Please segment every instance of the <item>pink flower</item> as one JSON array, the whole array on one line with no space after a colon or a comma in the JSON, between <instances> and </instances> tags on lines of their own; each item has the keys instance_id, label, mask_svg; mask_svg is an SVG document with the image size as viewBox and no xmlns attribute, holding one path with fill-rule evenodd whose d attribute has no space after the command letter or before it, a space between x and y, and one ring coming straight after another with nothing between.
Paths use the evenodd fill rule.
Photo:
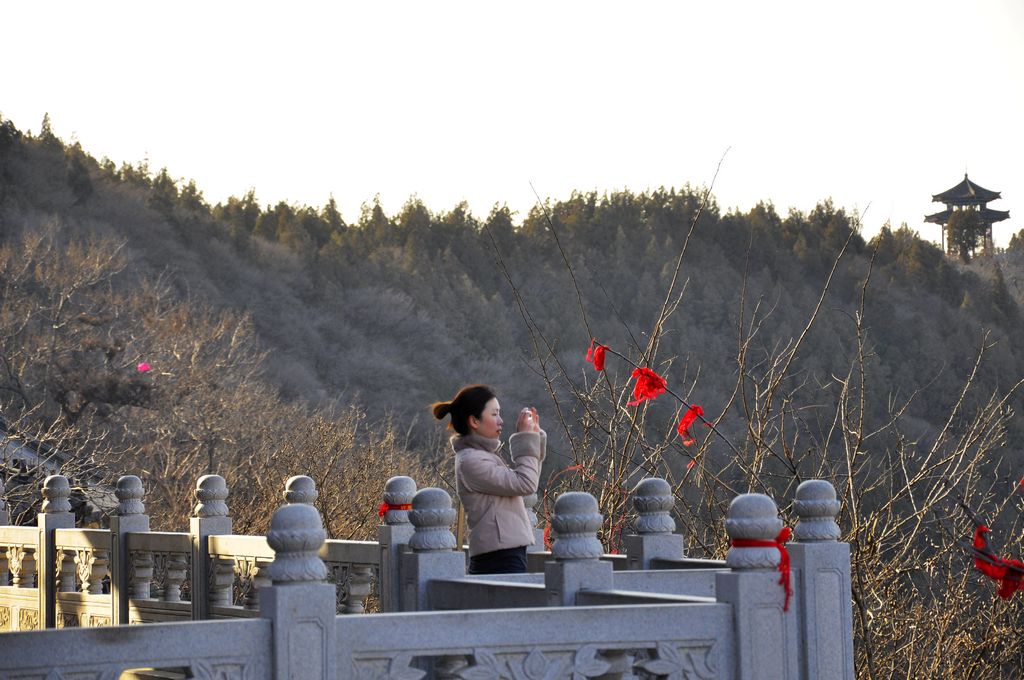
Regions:
<instances>
[{"instance_id":1,"label":"pink flower","mask_svg":"<svg viewBox=\"0 0 1024 680\"><path fill-rule=\"evenodd\" d=\"M150 365L146 362L142 362L137 365L137 371L140 373L144 373L148 372L152 370Z\"/></svg>"}]
</instances>

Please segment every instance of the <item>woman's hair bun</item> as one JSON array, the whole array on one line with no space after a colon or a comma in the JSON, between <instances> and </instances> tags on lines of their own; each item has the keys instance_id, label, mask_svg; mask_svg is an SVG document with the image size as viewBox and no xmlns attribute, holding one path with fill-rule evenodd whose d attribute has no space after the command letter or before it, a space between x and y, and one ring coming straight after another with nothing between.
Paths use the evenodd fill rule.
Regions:
<instances>
[{"instance_id":1,"label":"woman's hair bun","mask_svg":"<svg viewBox=\"0 0 1024 680\"><path fill-rule=\"evenodd\" d=\"M448 401L449 402L437 402L432 405L432 411L435 418L440 420L449 414L451 410L452 402Z\"/></svg>"}]
</instances>

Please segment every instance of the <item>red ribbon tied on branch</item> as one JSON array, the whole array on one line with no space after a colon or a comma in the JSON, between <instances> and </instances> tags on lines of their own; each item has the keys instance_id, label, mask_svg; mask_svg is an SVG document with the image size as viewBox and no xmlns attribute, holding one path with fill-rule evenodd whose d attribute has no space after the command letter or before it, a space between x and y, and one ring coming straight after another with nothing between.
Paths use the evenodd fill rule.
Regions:
<instances>
[{"instance_id":1,"label":"red ribbon tied on branch","mask_svg":"<svg viewBox=\"0 0 1024 680\"><path fill-rule=\"evenodd\" d=\"M690 446L696 442L689 430L690 427L697 418L704 415L704 411L702 407L698 405L691 405L681 419L677 427L677 432L681 438L684 446Z\"/></svg>"},{"instance_id":2,"label":"red ribbon tied on branch","mask_svg":"<svg viewBox=\"0 0 1024 680\"><path fill-rule=\"evenodd\" d=\"M603 371L605 368L605 355L607 347L596 342L596 338L592 338L592 342L587 352L586 361L593 364L596 371Z\"/></svg>"},{"instance_id":3,"label":"red ribbon tied on branch","mask_svg":"<svg viewBox=\"0 0 1024 680\"><path fill-rule=\"evenodd\" d=\"M999 582L997 593L1002 599L1009 599L1017 590L1024 590L1024 583L1022 579L1024 575L1024 562L1008 558L1001 558L992 554L988 561L979 557L975 557L975 567L991 579ZM985 525L978 525L975 530L973 544L976 549L983 551L988 551L987 541L984 534L991 530Z\"/></svg>"},{"instance_id":4,"label":"red ribbon tied on branch","mask_svg":"<svg viewBox=\"0 0 1024 680\"><path fill-rule=\"evenodd\" d=\"M643 367L638 367L632 372L631 377L636 379L633 392L634 401L627 402L627 406L637 405L648 399L652 400L666 391L667 383L665 379L649 368Z\"/></svg>"},{"instance_id":5,"label":"red ribbon tied on branch","mask_svg":"<svg viewBox=\"0 0 1024 680\"><path fill-rule=\"evenodd\" d=\"M390 504L386 502L382 502L378 509L378 516L383 517L390 510L412 510L412 504Z\"/></svg>"},{"instance_id":6,"label":"red ribbon tied on branch","mask_svg":"<svg viewBox=\"0 0 1024 680\"><path fill-rule=\"evenodd\" d=\"M779 584L783 586L785 591L784 612L787 611L792 593L790 559L785 543L789 541L792 535L790 527L783 527L775 540L734 539L731 543L733 547L747 548L754 547L777 548L780 554L779 570L781 574Z\"/></svg>"}]
</instances>

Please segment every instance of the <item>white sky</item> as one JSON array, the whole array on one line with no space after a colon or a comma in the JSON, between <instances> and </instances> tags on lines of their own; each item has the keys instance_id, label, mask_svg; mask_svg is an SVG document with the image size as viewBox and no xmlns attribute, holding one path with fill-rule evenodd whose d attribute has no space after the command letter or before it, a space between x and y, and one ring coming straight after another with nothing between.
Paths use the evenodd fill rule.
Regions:
<instances>
[{"instance_id":1,"label":"white sky","mask_svg":"<svg viewBox=\"0 0 1024 680\"><path fill-rule=\"evenodd\" d=\"M721 207L747 209L761 199L806 211L828 196L839 206L864 211L868 235L888 219L938 241L938 227L923 224L923 214L943 209L929 198L961 181L965 168L973 180L1004 195L989 207L1011 211L1011 218L995 226L997 245L1024 226L1024 1L1016 0L805 2L439 2L265 3L248 2L5 2L0 16L0 115L35 133L46 111L59 137L78 140L95 156L167 168L173 177L194 179L211 204L254 188L261 203L288 202L321 206L332 193L348 222L358 219L360 205L379 194L386 211L393 214L414 193L433 211L447 211L463 199L483 218L497 201L524 215L535 201L530 181L543 197L566 198L573 189L598 191L707 183L728 148L714 191Z\"/></svg>"}]
</instances>

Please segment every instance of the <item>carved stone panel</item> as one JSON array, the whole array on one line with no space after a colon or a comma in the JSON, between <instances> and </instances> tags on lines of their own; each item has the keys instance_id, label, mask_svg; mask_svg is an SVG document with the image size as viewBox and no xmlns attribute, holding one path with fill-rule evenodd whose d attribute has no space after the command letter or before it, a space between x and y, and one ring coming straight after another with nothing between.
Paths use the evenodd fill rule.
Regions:
<instances>
[{"instance_id":1,"label":"carved stone panel","mask_svg":"<svg viewBox=\"0 0 1024 680\"><path fill-rule=\"evenodd\" d=\"M205 661L197 661L192 663L191 670L191 677L201 680L246 680L246 665L242 663L213 663Z\"/></svg>"},{"instance_id":2,"label":"carved stone panel","mask_svg":"<svg viewBox=\"0 0 1024 680\"><path fill-rule=\"evenodd\" d=\"M11 631L11 609L7 606L0 606L0 632L6 632Z\"/></svg>"},{"instance_id":3,"label":"carved stone panel","mask_svg":"<svg viewBox=\"0 0 1024 680\"><path fill-rule=\"evenodd\" d=\"M80 627L80 623L78 615L74 613L62 612L56 622L57 628L63 628Z\"/></svg>"},{"instance_id":4,"label":"carved stone panel","mask_svg":"<svg viewBox=\"0 0 1024 680\"><path fill-rule=\"evenodd\" d=\"M19 611L19 630L38 630L39 626L39 620L38 611L34 609L29 609L21 608Z\"/></svg>"}]
</instances>

